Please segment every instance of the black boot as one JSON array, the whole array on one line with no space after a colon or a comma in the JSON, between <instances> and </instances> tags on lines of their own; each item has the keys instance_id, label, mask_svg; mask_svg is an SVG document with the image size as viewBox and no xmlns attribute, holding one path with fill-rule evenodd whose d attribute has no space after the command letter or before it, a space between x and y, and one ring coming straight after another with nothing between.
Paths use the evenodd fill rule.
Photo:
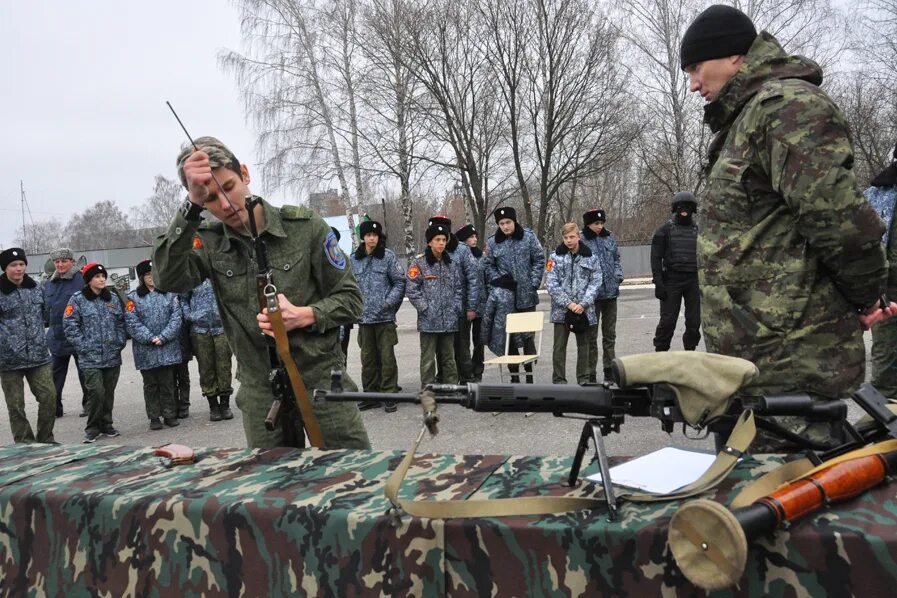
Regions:
<instances>
[{"instance_id":1,"label":"black boot","mask_svg":"<svg viewBox=\"0 0 897 598\"><path fill-rule=\"evenodd\" d=\"M217 397L215 396L208 396L207 398L209 405L210 416L209 420L214 422L222 420L222 416Z\"/></svg>"},{"instance_id":2,"label":"black boot","mask_svg":"<svg viewBox=\"0 0 897 598\"><path fill-rule=\"evenodd\" d=\"M226 420L231 420L234 416L229 406L230 396L228 395L219 395L219 408L222 418Z\"/></svg>"}]
</instances>

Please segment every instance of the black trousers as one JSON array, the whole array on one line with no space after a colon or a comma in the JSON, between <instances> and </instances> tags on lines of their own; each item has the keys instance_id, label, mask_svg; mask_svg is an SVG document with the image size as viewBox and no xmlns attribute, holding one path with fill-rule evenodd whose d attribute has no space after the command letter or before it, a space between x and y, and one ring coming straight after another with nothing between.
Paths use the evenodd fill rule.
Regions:
<instances>
[{"instance_id":1,"label":"black trousers","mask_svg":"<svg viewBox=\"0 0 897 598\"><path fill-rule=\"evenodd\" d=\"M653 342L656 351L665 351L669 350L676 326L681 305L684 299L685 307L685 331L683 337L683 345L685 350L694 350L700 339L700 294L697 273L679 273L670 270L665 275L666 300L660 302L660 320L658 324Z\"/></svg>"},{"instance_id":2,"label":"black trousers","mask_svg":"<svg viewBox=\"0 0 897 598\"><path fill-rule=\"evenodd\" d=\"M56 392L57 404L61 404L62 400L62 393L68 373L70 359L74 358L82 396L81 403L82 407L86 406L87 389L86 389L84 375L80 367L77 355L52 356L52 373L53 381Z\"/></svg>"}]
</instances>

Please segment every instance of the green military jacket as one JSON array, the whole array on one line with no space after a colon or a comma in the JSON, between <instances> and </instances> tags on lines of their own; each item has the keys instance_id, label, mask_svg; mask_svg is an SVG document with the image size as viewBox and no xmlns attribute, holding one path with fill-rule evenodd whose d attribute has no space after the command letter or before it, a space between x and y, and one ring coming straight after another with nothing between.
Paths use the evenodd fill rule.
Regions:
<instances>
[{"instance_id":1,"label":"green military jacket","mask_svg":"<svg viewBox=\"0 0 897 598\"><path fill-rule=\"evenodd\" d=\"M827 397L845 397L863 380L865 353L856 308L869 306L884 292L887 270L881 240L883 223L855 186L852 142L844 117L832 100L818 87L823 78L819 66L804 57L788 56L770 34L763 32L754 41L739 72L722 89L716 101L705 106L705 121L717 135L710 147L705 209L698 244L703 326L708 351L745 358L759 366L760 374L747 390L749 394L804 391Z\"/></svg>"},{"instance_id":2,"label":"green military jacket","mask_svg":"<svg viewBox=\"0 0 897 598\"><path fill-rule=\"evenodd\" d=\"M266 227L259 237L266 243L269 264L273 271L273 284L293 305L313 307L317 323L310 329L289 331L291 352L307 387L328 386L330 369L343 369L343 357L338 338L338 325L357 322L362 310L362 297L346 257L340 250L329 225L307 208L292 206L277 208L263 201ZM154 279L159 289L186 294L209 276L215 291L224 328L237 362L237 378L246 386L269 389L267 376L270 368L265 340L259 329L256 317L259 311L256 281L257 267L249 239L236 233L220 222L189 222L178 211L167 232L156 240L153 253Z\"/></svg>"}]
</instances>

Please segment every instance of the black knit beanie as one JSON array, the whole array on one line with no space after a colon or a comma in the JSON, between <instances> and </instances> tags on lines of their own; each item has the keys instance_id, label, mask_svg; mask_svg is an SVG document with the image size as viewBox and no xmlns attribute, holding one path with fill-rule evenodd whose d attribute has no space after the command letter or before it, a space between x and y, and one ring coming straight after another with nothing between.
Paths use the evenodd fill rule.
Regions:
<instances>
[{"instance_id":1,"label":"black knit beanie","mask_svg":"<svg viewBox=\"0 0 897 598\"><path fill-rule=\"evenodd\" d=\"M738 55L746 54L757 36L756 28L748 16L734 7L725 5L712 5L696 17L684 34L681 42L680 61L682 68L704 61Z\"/></svg>"}]
</instances>

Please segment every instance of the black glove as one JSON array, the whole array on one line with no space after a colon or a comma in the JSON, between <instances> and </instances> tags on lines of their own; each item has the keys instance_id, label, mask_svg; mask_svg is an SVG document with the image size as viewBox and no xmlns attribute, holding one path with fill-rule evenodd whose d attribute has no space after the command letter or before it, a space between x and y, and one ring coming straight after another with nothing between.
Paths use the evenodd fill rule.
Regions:
<instances>
[{"instance_id":1,"label":"black glove","mask_svg":"<svg viewBox=\"0 0 897 598\"><path fill-rule=\"evenodd\" d=\"M668 294L665 286L659 284L655 284L655 296L658 300L663 301L667 300Z\"/></svg>"},{"instance_id":2,"label":"black glove","mask_svg":"<svg viewBox=\"0 0 897 598\"><path fill-rule=\"evenodd\" d=\"M510 290L515 291L517 287L517 283L510 275L506 274L494 279L489 282L493 286L504 288Z\"/></svg>"}]
</instances>

